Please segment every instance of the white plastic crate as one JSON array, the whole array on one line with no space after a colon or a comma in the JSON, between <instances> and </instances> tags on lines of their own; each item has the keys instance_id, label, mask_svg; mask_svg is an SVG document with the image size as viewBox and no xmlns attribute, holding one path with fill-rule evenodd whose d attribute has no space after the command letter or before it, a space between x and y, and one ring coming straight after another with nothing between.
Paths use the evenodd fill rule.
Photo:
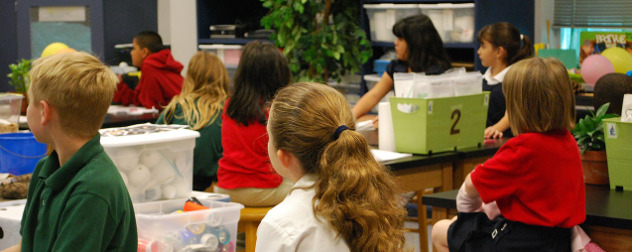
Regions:
<instances>
[{"instance_id":1,"label":"white plastic crate","mask_svg":"<svg viewBox=\"0 0 632 252\"><path fill-rule=\"evenodd\" d=\"M438 4L419 4L422 13L428 16L432 21L444 43L472 43L474 39L474 3L464 3L460 4L444 3Z\"/></svg>"},{"instance_id":2,"label":"white plastic crate","mask_svg":"<svg viewBox=\"0 0 632 252\"><path fill-rule=\"evenodd\" d=\"M366 9L370 27L370 37L372 41L386 41L391 42L396 40L396 37L393 35L392 30L393 25L399 20L403 18L421 13L418 4L401 4L383 3L381 4L365 4L362 6Z\"/></svg>"},{"instance_id":3,"label":"white plastic crate","mask_svg":"<svg viewBox=\"0 0 632 252\"><path fill-rule=\"evenodd\" d=\"M243 46L239 45L235 45L213 44L210 45L206 44L201 44L198 49L202 50L212 52L216 54L221 61L225 64L228 69L230 65L231 66L236 67L238 64L243 50Z\"/></svg>"},{"instance_id":4,"label":"white plastic crate","mask_svg":"<svg viewBox=\"0 0 632 252\"><path fill-rule=\"evenodd\" d=\"M188 197L192 191L193 169L193 150L195 146L195 138L199 137L199 132L185 129L180 125L175 126L169 125L141 124L128 127L101 129L101 142L106 152L116 165L126 185L133 202L141 202Z\"/></svg>"},{"instance_id":5,"label":"white plastic crate","mask_svg":"<svg viewBox=\"0 0 632 252\"><path fill-rule=\"evenodd\" d=\"M185 212L181 211L186 201L182 199L178 200L172 200L140 203L134 204L139 238L139 246L138 251L222 251L231 252L235 251L235 246L238 222L240 217L240 211L244 206L237 203L229 203L203 199L199 199L202 204L210 209Z\"/></svg>"}]
</instances>

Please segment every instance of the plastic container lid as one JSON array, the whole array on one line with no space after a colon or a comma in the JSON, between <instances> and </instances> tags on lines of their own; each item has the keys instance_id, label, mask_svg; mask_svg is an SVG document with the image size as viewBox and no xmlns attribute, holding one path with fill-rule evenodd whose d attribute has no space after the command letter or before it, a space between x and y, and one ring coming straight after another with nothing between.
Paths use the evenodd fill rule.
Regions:
<instances>
[{"instance_id":1,"label":"plastic container lid","mask_svg":"<svg viewBox=\"0 0 632 252\"><path fill-rule=\"evenodd\" d=\"M450 9L469 8L473 8L475 7L474 3L462 3L458 4L448 3L441 3L437 4L418 4L419 8L424 9Z\"/></svg>"},{"instance_id":2,"label":"plastic container lid","mask_svg":"<svg viewBox=\"0 0 632 252\"><path fill-rule=\"evenodd\" d=\"M242 49L242 46L240 45L234 45L216 44L210 44L212 45L206 44L200 44L198 47L199 49L204 50L212 50L210 49L218 50L222 49L227 50L231 50Z\"/></svg>"},{"instance_id":3,"label":"plastic container lid","mask_svg":"<svg viewBox=\"0 0 632 252\"><path fill-rule=\"evenodd\" d=\"M10 100L17 99L22 99L24 96L22 94L12 93L0 93L0 101Z\"/></svg>"},{"instance_id":4,"label":"plastic container lid","mask_svg":"<svg viewBox=\"0 0 632 252\"><path fill-rule=\"evenodd\" d=\"M116 128L109 128L100 130L101 136L100 142L102 146L107 148L159 143L190 139L194 139L200 136L199 132L183 128L187 126L177 125L160 125L146 123L148 124L139 124L126 127ZM138 133L142 131L145 133Z\"/></svg>"},{"instance_id":5,"label":"plastic container lid","mask_svg":"<svg viewBox=\"0 0 632 252\"><path fill-rule=\"evenodd\" d=\"M380 4L365 4L362 6L366 9L411 9L418 8L418 4L400 4L386 3L382 3Z\"/></svg>"}]
</instances>

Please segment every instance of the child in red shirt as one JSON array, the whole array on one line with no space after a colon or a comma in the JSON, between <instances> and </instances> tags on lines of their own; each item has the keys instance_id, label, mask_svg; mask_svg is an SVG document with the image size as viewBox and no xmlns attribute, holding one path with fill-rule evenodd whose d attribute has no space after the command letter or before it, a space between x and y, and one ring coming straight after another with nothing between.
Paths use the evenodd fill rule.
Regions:
<instances>
[{"instance_id":1,"label":"child in red shirt","mask_svg":"<svg viewBox=\"0 0 632 252\"><path fill-rule=\"evenodd\" d=\"M462 209L472 210L480 208L483 202L487 203L496 202L501 215L490 221L485 213L475 213L459 212L456 221L444 220L436 223L432 230L433 242L439 251L504 251L570 251L571 228L585 221L585 191L579 150L573 137L569 131L574 125L575 118L574 95L565 67L558 60L552 59L530 58L516 63L507 74L502 91L507 98L507 112L512 131L516 136L503 145L493 157L477 167L474 171L467 176L457 198L457 204Z\"/></svg>"},{"instance_id":2,"label":"child in red shirt","mask_svg":"<svg viewBox=\"0 0 632 252\"><path fill-rule=\"evenodd\" d=\"M267 106L277 91L289 84L291 76L287 61L282 52L271 43L260 41L253 41L245 45L235 76L233 92L227 101L221 117L222 123L221 129L223 153L222 157L219 161L217 192L231 195L231 201L238 202L247 206L274 206L283 200L292 187L292 182L284 179L272 169L268 155L268 138L266 130L266 123L268 116Z\"/></svg>"}]
</instances>

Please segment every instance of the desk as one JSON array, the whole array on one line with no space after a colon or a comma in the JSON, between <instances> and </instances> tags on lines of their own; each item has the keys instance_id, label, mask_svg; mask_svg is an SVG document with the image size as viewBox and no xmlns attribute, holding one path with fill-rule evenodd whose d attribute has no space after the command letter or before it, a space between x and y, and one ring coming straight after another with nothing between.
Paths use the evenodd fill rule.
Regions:
<instances>
[{"instance_id":1,"label":"desk","mask_svg":"<svg viewBox=\"0 0 632 252\"><path fill-rule=\"evenodd\" d=\"M581 225L594 242L607 251L632 251L632 191L628 191L618 192L603 186L586 185L586 221ZM432 206L433 216L434 220L436 216L444 219L456 215L456 200L457 190L452 190L423 196L422 204Z\"/></svg>"},{"instance_id":2,"label":"desk","mask_svg":"<svg viewBox=\"0 0 632 252\"><path fill-rule=\"evenodd\" d=\"M107 114L104 120L101 128L123 127L136 124L147 123L155 123L161 113L155 113L131 114ZM29 128L28 124L24 116L24 120L20 120L19 127L20 130L28 130Z\"/></svg>"},{"instance_id":3,"label":"desk","mask_svg":"<svg viewBox=\"0 0 632 252\"><path fill-rule=\"evenodd\" d=\"M478 147L465 148L457 151L462 155L457 159L455 159L453 166L453 189L458 189L461 185L468 174L479 164L484 162L488 159L492 157L502 145L511 138L501 138L499 139L495 139L485 140L484 146Z\"/></svg>"},{"instance_id":4,"label":"desk","mask_svg":"<svg viewBox=\"0 0 632 252\"><path fill-rule=\"evenodd\" d=\"M401 193L415 191L417 196L417 207L420 212L417 219L419 227L417 231L419 233L420 247L421 251L426 251L428 247L428 238L427 227L428 221L425 212L421 209L425 209L421 202L423 192L428 188L433 188L439 191L443 191L452 189L452 176L453 168L452 163L459 155L459 153L453 152L424 156L414 155L410 157L384 162L383 164L390 168L393 173L395 182L398 187L396 192Z\"/></svg>"}]
</instances>

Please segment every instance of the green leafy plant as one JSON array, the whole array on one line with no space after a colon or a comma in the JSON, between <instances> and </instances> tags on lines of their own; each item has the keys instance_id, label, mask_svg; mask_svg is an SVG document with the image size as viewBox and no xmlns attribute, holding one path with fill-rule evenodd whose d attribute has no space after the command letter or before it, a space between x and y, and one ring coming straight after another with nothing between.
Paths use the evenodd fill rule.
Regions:
<instances>
[{"instance_id":1,"label":"green leafy plant","mask_svg":"<svg viewBox=\"0 0 632 252\"><path fill-rule=\"evenodd\" d=\"M261 0L264 7L271 10L260 22L267 29L273 28L274 32L270 38L281 48L288 59L291 70L298 81L309 81L326 82L331 78L340 82L342 75L359 72L362 64L367 62L372 55L372 51L364 30L360 28L360 1L336 0L321 0L317 1L299 0Z\"/></svg>"},{"instance_id":2,"label":"green leafy plant","mask_svg":"<svg viewBox=\"0 0 632 252\"><path fill-rule=\"evenodd\" d=\"M26 94L28 90L30 80L29 79L29 72L31 68L31 64L32 60L21 59L17 64L10 64L9 67L12 72L7 75L10 79L9 83L13 86L16 92Z\"/></svg>"},{"instance_id":3,"label":"green leafy plant","mask_svg":"<svg viewBox=\"0 0 632 252\"><path fill-rule=\"evenodd\" d=\"M605 150L605 146L603 126L602 120L618 116L615 114L605 114L609 107L610 103L605 103L599 107L596 113L591 112L591 114L585 116L585 118L579 120L575 127L571 132L575 138L582 155L586 150L597 151Z\"/></svg>"}]
</instances>

